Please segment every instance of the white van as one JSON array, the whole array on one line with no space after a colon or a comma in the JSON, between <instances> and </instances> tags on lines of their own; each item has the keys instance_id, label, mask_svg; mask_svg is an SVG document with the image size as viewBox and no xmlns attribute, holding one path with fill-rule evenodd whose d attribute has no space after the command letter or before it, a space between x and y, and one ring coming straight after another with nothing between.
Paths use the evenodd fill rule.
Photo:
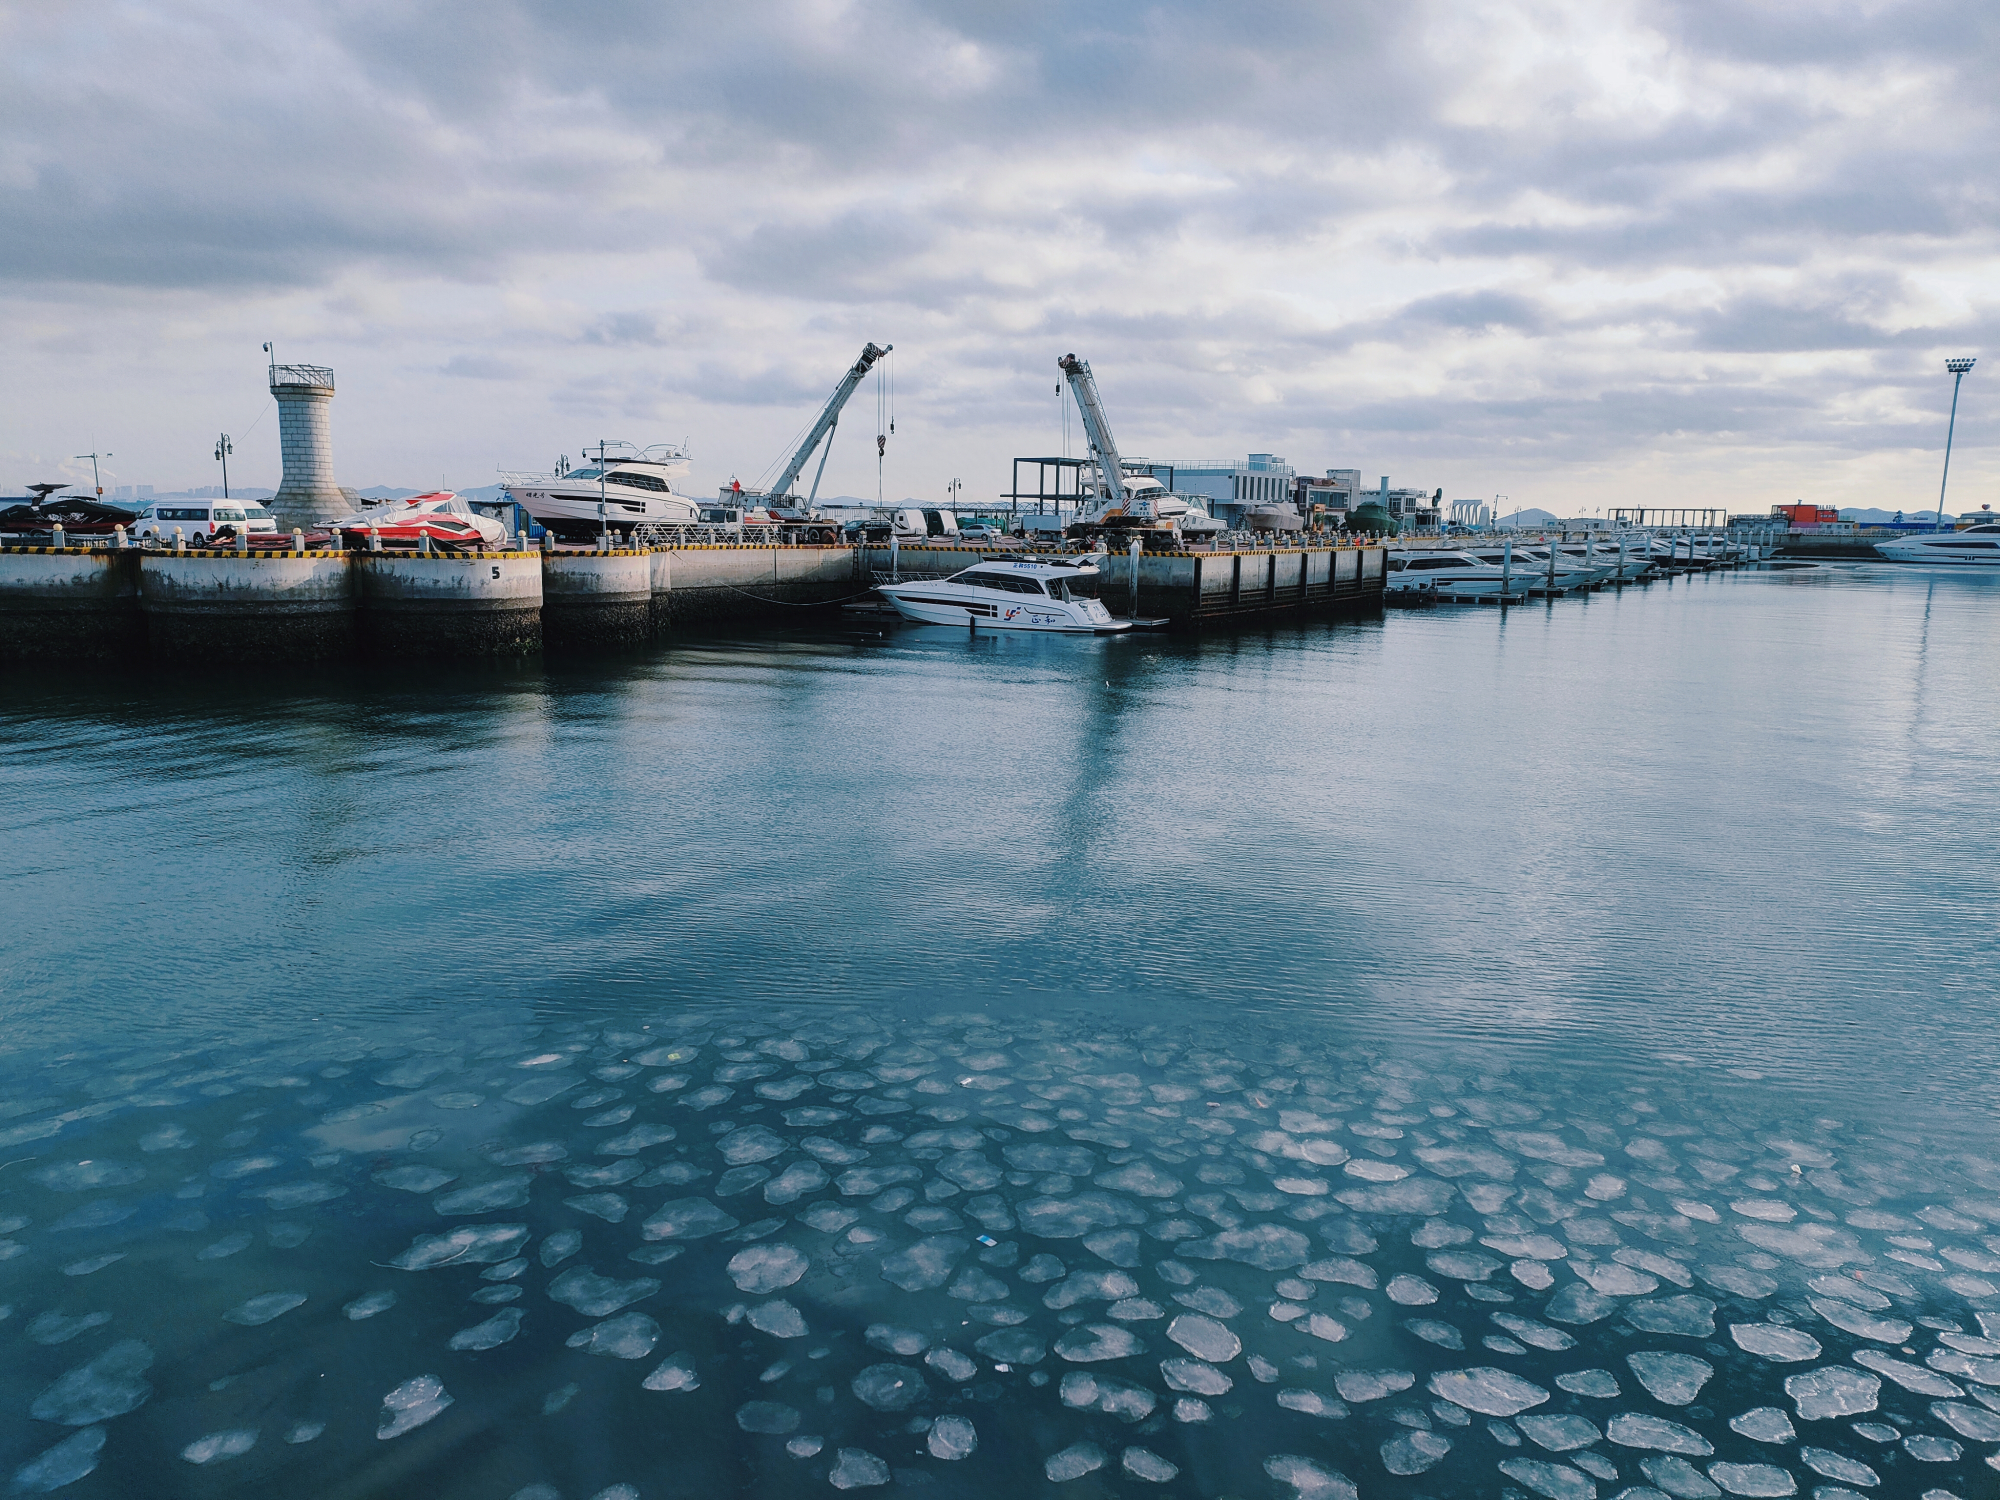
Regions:
<instances>
[{"instance_id":1,"label":"white van","mask_svg":"<svg viewBox=\"0 0 2000 1500\"><path fill-rule=\"evenodd\" d=\"M168 546L173 545L177 528L189 546L209 540L220 527L259 533L277 532L278 525L270 510L254 503L230 500L168 500L148 503L128 527L128 532L136 542L152 540Z\"/></svg>"},{"instance_id":2,"label":"white van","mask_svg":"<svg viewBox=\"0 0 2000 1500\"><path fill-rule=\"evenodd\" d=\"M958 533L955 513L949 510L916 508L886 508L875 510L866 529L870 540L887 540L892 533L902 542L919 542L931 539L955 539Z\"/></svg>"}]
</instances>

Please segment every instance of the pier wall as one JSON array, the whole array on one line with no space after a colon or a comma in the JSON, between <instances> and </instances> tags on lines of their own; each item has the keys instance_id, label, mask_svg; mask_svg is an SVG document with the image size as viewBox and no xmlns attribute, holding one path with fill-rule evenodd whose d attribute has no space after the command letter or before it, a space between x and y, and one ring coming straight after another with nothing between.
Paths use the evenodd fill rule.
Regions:
<instances>
[{"instance_id":1,"label":"pier wall","mask_svg":"<svg viewBox=\"0 0 2000 1500\"><path fill-rule=\"evenodd\" d=\"M640 643L674 627L732 621L785 620L864 596L892 567L888 548L720 546L687 549L487 553L146 551L127 548L0 548L0 659L144 658L179 665L292 662L361 653L405 657L496 656ZM1117 555L1104 560L1100 596L1115 614L1167 620L1178 626L1296 613L1380 608L1384 573L1381 547L1321 547L1221 553ZM893 566L904 577L943 577L992 554L965 547L898 548Z\"/></svg>"},{"instance_id":2,"label":"pier wall","mask_svg":"<svg viewBox=\"0 0 2000 1500\"><path fill-rule=\"evenodd\" d=\"M137 553L73 549L25 548L0 551L0 659L110 659L144 648L145 623L140 610Z\"/></svg>"},{"instance_id":3,"label":"pier wall","mask_svg":"<svg viewBox=\"0 0 2000 1500\"><path fill-rule=\"evenodd\" d=\"M832 604L866 593L872 580L856 578L856 549L849 546L810 547L724 547L656 551L652 555L652 587L655 624L659 626L787 617L800 613L803 606Z\"/></svg>"}]
</instances>

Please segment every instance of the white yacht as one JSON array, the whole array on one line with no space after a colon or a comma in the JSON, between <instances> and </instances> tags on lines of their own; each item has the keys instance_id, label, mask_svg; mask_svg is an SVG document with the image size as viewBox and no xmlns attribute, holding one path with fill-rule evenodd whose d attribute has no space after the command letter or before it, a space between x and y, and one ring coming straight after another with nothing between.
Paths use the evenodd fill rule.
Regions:
<instances>
[{"instance_id":1,"label":"white yacht","mask_svg":"<svg viewBox=\"0 0 2000 1500\"><path fill-rule=\"evenodd\" d=\"M1515 544L1511 556L1511 588L1518 590L1541 590L1552 586L1560 592L1587 586L1597 579L1597 570L1581 566L1578 560L1565 557L1557 558L1552 576L1550 567L1551 549L1543 544ZM1508 565L1505 546L1488 545L1468 550L1468 555L1497 569Z\"/></svg>"},{"instance_id":2,"label":"white yacht","mask_svg":"<svg viewBox=\"0 0 2000 1500\"><path fill-rule=\"evenodd\" d=\"M1907 535L1874 543L1875 549L1886 560L1949 566L2000 566L2000 523L1980 523L1962 530Z\"/></svg>"},{"instance_id":3,"label":"white yacht","mask_svg":"<svg viewBox=\"0 0 2000 1500\"><path fill-rule=\"evenodd\" d=\"M1096 554L1075 559L985 560L945 579L879 584L876 590L904 617L917 622L994 629L1110 634L1130 630L1131 621L1115 619L1095 594L1100 576Z\"/></svg>"},{"instance_id":4,"label":"white yacht","mask_svg":"<svg viewBox=\"0 0 2000 1500\"><path fill-rule=\"evenodd\" d=\"M503 498L520 504L536 521L562 541L592 542L603 530L628 535L638 525L693 525L701 523L701 505L673 487L673 481L689 472L689 460L683 447L664 444L642 450L627 445L607 444L598 464L549 474L504 474Z\"/></svg>"},{"instance_id":5,"label":"white yacht","mask_svg":"<svg viewBox=\"0 0 2000 1500\"><path fill-rule=\"evenodd\" d=\"M1392 551L1387 555L1385 589L1391 593L1419 593L1427 590L1444 595L1499 595L1504 591L1523 594L1534 579L1517 561L1510 580L1504 579L1502 568L1462 551Z\"/></svg>"}]
</instances>

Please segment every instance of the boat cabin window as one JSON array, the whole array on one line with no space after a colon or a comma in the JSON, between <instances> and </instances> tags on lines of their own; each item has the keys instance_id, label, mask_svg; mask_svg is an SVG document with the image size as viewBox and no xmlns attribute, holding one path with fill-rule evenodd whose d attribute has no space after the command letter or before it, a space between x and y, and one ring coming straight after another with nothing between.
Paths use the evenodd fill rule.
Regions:
<instances>
[{"instance_id":1,"label":"boat cabin window","mask_svg":"<svg viewBox=\"0 0 2000 1500\"><path fill-rule=\"evenodd\" d=\"M957 576L957 581L974 586L1012 593L1041 593L1041 588L1032 580L1013 575L991 572L968 571Z\"/></svg>"},{"instance_id":2,"label":"boat cabin window","mask_svg":"<svg viewBox=\"0 0 2000 1500\"><path fill-rule=\"evenodd\" d=\"M662 493L666 492L668 487L665 481L657 476L629 471L622 471L609 476L609 481L629 487Z\"/></svg>"}]
</instances>

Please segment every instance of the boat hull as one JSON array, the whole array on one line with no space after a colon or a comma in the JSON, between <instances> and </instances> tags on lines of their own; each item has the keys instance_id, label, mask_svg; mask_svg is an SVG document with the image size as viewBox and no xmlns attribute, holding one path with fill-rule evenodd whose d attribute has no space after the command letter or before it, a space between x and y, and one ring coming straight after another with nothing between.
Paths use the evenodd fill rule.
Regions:
<instances>
[{"instance_id":1,"label":"boat hull","mask_svg":"<svg viewBox=\"0 0 2000 1500\"><path fill-rule=\"evenodd\" d=\"M700 525L700 509L694 502L672 492L662 495L632 493L607 487L600 516L600 498L593 484L586 492L568 492L557 486L510 486L503 488L503 497L520 505L540 526L564 540L594 537L606 530L627 534L638 525Z\"/></svg>"},{"instance_id":2,"label":"boat hull","mask_svg":"<svg viewBox=\"0 0 2000 1500\"><path fill-rule=\"evenodd\" d=\"M1991 568L2000 567L2000 545L1983 545L1967 546L1954 540L1953 546L1922 542L1910 539L1874 543L1876 552L1886 561L1955 568L1974 567Z\"/></svg>"},{"instance_id":3,"label":"boat hull","mask_svg":"<svg viewBox=\"0 0 2000 1500\"><path fill-rule=\"evenodd\" d=\"M884 588L879 591L903 618L916 622L980 629L1075 634L1118 634L1132 629L1130 620L1095 621L1078 618L1061 607L1041 608L1022 603L992 603L976 600L956 600L934 595Z\"/></svg>"}]
</instances>

